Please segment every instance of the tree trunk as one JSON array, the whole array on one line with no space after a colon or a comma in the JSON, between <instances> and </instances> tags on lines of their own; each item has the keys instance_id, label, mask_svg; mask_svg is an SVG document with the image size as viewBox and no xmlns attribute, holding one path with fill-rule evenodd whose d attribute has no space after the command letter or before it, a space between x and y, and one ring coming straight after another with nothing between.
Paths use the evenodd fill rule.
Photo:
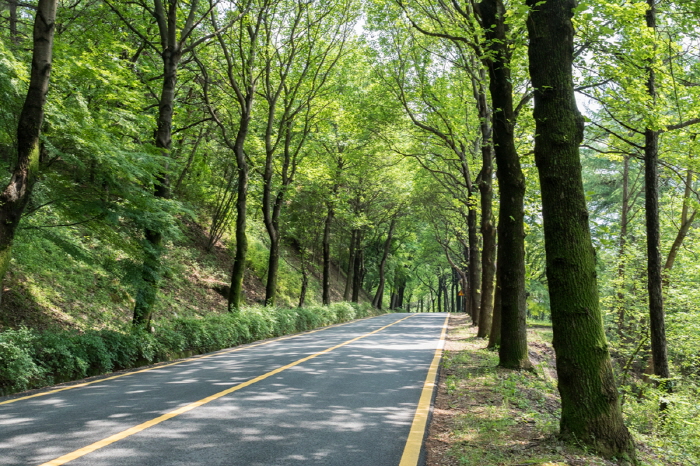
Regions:
<instances>
[{"instance_id":1,"label":"tree trunk","mask_svg":"<svg viewBox=\"0 0 700 466\"><path fill-rule=\"evenodd\" d=\"M19 44L19 37L17 29L17 12L18 0L8 0L9 15L9 19L10 37L13 44Z\"/></svg>"},{"instance_id":2,"label":"tree trunk","mask_svg":"<svg viewBox=\"0 0 700 466\"><path fill-rule=\"evenodd\" d=\"M353 268L353 275L352 296L351 298L352 302L359 303L359 295L362 288L364 263L364 252L361 244L363 235L361 231L358 231L358 236L356 239L356 250Z\"/></svg>"},{"instance_id":3,"label":"tree trunk","mask_svg":"<svg viewBox=\"0 0 700 466\"><path fill-rule=\"evenodd\" d=\"M514 140L514 126L516 118L513 107L512 86L510 67L510 52L504 15L505 9L502 0L485 0L479 4L491 59L487 60L493 111L493 135L500 194L500 205L498 225L498 260L501 278L501 344L499 348L500 365L507 368L524 369L532 367L527 351L524 233L524 205L525 181Z\"/></svg>"},{"instance_id":4,"label":"tree trunk","mask_svg":"<svg viewBox=\"0 0 700 466\"><path fill-rule=\"evenodd\" d=\"M597 285L595 252L591 240L578 146L583 139L584 121L577 108L573 88L572 68L574 31L571 21L576 4L575 0L540 3L536 0L527 0L532 9L528 18L530 73L535 92L534 115L536 124L535 157L541 185L547 269L559 386L562 404L561 435L565 438L589 444L604 455L633 460L635 455L633 439L624 425L601 315Z\"/></svg>"},{"instance_id":5,"label":"tree trunk","mask_svg":"<svg viewBox=\"0 0 700 466\"><path fill-rule=\"evenodd\" d=\"M306 263L303 251L300 256L302 279L298 308L304 306L308 288L308 284L309 280L307 266L306 268Z\"/></svg>"},{"instance_id":6,"label":"tree trunk","mask_svg":"<svg viewBox=\"0 0 700 466\"><path fill-rule=\"evenodd\" d=\"M626 247L628 223L629 206L630 197L629 192L629 178L630 156L624 154L623 177L622 206L620 224L619 253L619 261L617 273L619 283L616 295L617 317L618 318L617 327L618 334L621 338L625 338L626 316L626 309L624 285L624 281L626 266Z\"/></svg>"},{"instance_id":7,"label":"tree trunk","mask_svg":"<svg viewBox=\"0 0 700 466\"><path fill-rule=\"evenodd\" d=\"M142 284L136 296L133 319L133 324L139 326L150 327L151 318L157 295L161 272L162 232L156 228L145 228L144 261L142 271ZM155 146L160 149L162 155L169 156L172 144L172 121L174 109L177 80L177 71L182 52L175 38L168 35L168 43L164 48L161 55L163 62L163 79L160 98L158 104L159 111L155 136ZM166 199L170 197L170 181L167 174L167 165L156 176L153 195L157 198ZM168 13L169 20L176 16L176 9L170 9ZM168 27L175 28L174 23Z\"/></svg>"},{"instance_id":8,"label":"tree trunk","mask_svg":"<svg viewBox=\"0 0 700 466\"><path fill-rule=\"evenodd\" d=\"M232 268L231 283L228 304L228 312L237 312L240 308L243 291L242 287L243 283L248 245L246 230L247 224L247 201L249 172L244 150L244 144L247 136L251 115L249 110L243 114L234 146L238 177L236 208L237 213L235 234L236 242L236 249ZM247 109L252 109L253 93L249 93Z\"/></svg>"},{"instance_id":9,"label":"tree trunk","mask_svg":"<svg viewBox=\"0 0 700 466\"><path fill-rule=\"evenodd\" d=\"M491 333L494 299L496 246L496 230L493 217L493 165L494 151L492 137L492 113L487 101L486 91L481 83L474 83L475 95L479 112L482 142L482 166L478 179L478 185L480 193L481 219L480 228L483 242L481 259L482 263L480 316L477 337L484 338ZM482 83L486 81L485 71L481 68L480 73Z\"/></svg>"},{"instance_id":10,"label":"tree trunk","mask_svg":"<svg viewBox=\"0 0 700 466\"><path fill-rule=\"evenodd\" d=\"M379 267L379 284L375 295L371 305L378 309L382 309L382 305L385 282L385 268L387 259L390 251L396 219L393 216L390 223L386 241L385 242L382 258Z\"/></svg>"},{"instance_id":11,"label":"tree trunk","mask_svg":"<svg viewBox=\"0 0 700 466\"><path fill-rule=\"evenodd\" d=\"M349 250L348 266L347 269L346 280L343 297L344 301L350 301L352 294L353 281L355 266L355 255L357 238L359 237L359 230L353 228L351 235Z\"/></svg>"},{"instance_id":12,"label":"tree trunk","mask_svg":"<svg viewBox=\"0 0 700 466\"><path fill-rule=\"evenodd\" d=\"M271 178L266 177L263 198L263 217L270 241L266 287L266 293L265 306L273 306L275 303L279 270L280 246L280 218L281 210L285 197L285 192L291 180L285 176L282 187L275 198L274 203L270 208L269 204L270 200Z\"/></svg>"},{"instance_id":13,"label":"tree trunk","mask_svg":"<svg viewBox=\"0 0 700 466\"><path fill-rule=\"evenodd\" d=\"M53 39L54 35L57 0L39 0L33 31L33 53L29 87L19 119L17 133L17 163L8 184L0 195L0 302L2 298L4 277L10 265L13 240L23 212L29 200L38 175L40 164L41 143L39 138L44 117L44 107L48 90L52 60Z\"/></svg>"},{"instance_id":14,"label":"tree trunk","mask_svg":"<svg viewBox=\"0 0 700 466\"><path fill-rule=\"evenodd\" d=\"M322 301L324 305L329 305L331 301L330 294L330 268L331 264L330 259L330 238L331 226L334 215L334 210L330 204L327 209L327 213L324 225L324 231L322 243L323 249L323 266L322 289Z\"/></svg>"},{"instance_id":15,"label":"tree trunk","mask_svg":"<svg viewBox=\"0 0 700 466\"><path fill-rule=\"evenodd\" d=\"M645 208L648 262L648 283L651 345L654 374L658 377L664 379L670 379L670 373L668 365L666 336L662 289L662 263L660 247L660 227L658 199L659 195L658 184L658 155L659 133L656 129L647 128L645 132ZM655 72L651 64L648 68L647 90L654 106L656 101L656 91ZM647 27L656 30L656 17L655 0L647 0L649 7L646 16ZM667 391L671 390L670 381L662 383ZM662 401L661 408L665 408L666 404Z\"/></svg>"},{"instance_id":16,"label":"tree trunk","mask_svg":"<svg viewBox=\"0 0 700 466\"><path fill-rule=\"evenodd\" d=\"M473 325L477 327L480 317L481 291L481 262L479 250L479 240L477 232L478 228L478 215L476 205L469 209L467 222L468 226L469 250L469 280L471 285L469 296L473 319Z\"/></svg>"},{"instance_id":17,"label":"tree trunk","mask_svg":"<svg viewBox=\"0 0 700 466\"><path fill-rule=\"evenodd\" d=\"M499 271L500 266L496 265L496 284L494 294L494 303L492 323L491 331L487 348L496 349L500 347L501 341L501 296L500 283L501 279Z\"/></svg>"}]
</instances>

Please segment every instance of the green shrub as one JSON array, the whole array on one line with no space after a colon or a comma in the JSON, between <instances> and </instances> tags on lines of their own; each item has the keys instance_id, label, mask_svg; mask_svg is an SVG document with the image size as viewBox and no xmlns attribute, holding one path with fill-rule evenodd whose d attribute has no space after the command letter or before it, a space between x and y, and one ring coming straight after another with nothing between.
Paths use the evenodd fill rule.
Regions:
<instances>
[{"instance_id":1,"label":"green shrub","mask_svg":"<svg viewBox=\"0 0 700 466\"><path fill-rule=\"evenodd\" d=\"M32 344L36 338L36 334L24 328L19 330L10 330L0 333L0 392L5 393L10 393L23 390L29 387L34 383L40 382L45 372L36 363L33 358Z\"/></svg>"},{"instance_id":2,"label":"green shrub","mask_svg":"<svg viewBox=\"0 0 700 466\"><path fill-rule=\"evenodd\" d=\"M79 350L76 346L77 341L67 332L43 332L38 336L34 342L34 349L33 356L38 363L46 372L48 379L48 383L54 383L77 379L87 376L89 365L88 360L84 357L84 352Z\"/></svg>"},{"instance_id":3,"label":"green shrub","mask_svg":"<svg viewBox=\"0 0 700 466\"><path fill-rule=\"evenodd\" d=\"M354 307L350 303L344 302L340 302L336 303L332 303L329 307L334 311L337 322L342 322L352 320L356 318L356 312Z\"/></svg>"}]
</instances>

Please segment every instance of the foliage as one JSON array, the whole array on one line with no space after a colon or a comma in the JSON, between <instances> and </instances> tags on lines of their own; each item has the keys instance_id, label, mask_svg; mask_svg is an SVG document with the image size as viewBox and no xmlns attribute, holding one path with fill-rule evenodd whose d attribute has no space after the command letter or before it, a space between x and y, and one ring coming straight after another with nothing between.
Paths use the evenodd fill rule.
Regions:
<instances>
[{"instance_id":1,"label":"foliage","mask_svg":"<svg viewBox=\"0 0 700 466\"><path fill-rule=\"evenodd\" d=\"M367 304L334 303L330 306L314 306L302 308L249 307L232 314L209 315L203 318L176 318L164 323L151 333L135 328L128 331L100 330L77 331L71 330L38 332L29 329L9 330L0 333L0 393L5 394L106 373L213 351L264 339L282 336L380 314Z\"/></svg>"}]
</instances>

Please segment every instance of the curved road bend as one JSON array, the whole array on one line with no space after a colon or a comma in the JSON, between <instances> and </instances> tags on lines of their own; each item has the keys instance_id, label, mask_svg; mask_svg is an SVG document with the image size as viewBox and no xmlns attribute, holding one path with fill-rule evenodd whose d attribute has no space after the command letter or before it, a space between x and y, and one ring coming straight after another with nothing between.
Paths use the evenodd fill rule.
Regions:
<instances>
[{"instance_id":1,"label":"curved road bend","mask_svg":"<svg viewBox=\"0 0 700 466\"><path fill-rule=\"evenodd\" d=\"M46 391L32 398L0 398L0 465L195 465L260 466L264 465L391 466L399 465L429 368L439 346L446 314L389 314L307 333L245 346L121 376L57 392Z\"/></svg>"}]
</instances>

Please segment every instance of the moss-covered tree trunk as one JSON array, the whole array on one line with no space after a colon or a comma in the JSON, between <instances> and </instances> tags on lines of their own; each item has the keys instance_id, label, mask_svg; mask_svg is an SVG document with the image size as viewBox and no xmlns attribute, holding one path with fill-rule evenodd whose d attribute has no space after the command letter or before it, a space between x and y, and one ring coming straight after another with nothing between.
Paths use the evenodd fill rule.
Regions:
<instances>
[{"instance_id":1,"label":"moss-covered tree trunk","mask_svg":"<svg viewBox=\"0 0 700 466\"><path fill-rule=\"evenodd\" d=\"M525 181L514 139L515 113L513 103L510 63L511 55L505 20L505 8L502 0L484 0L479 6L490 58L486 61L488 66L493 113L493 133L500 197L500 204L498 224L498 263L500 278L500 293L501 343L499 349L500 366L513 369L526 369L532 366L527 353L524 234L524 207Z\"/></svg>"},{"instance_id":2,"label":"moss-covered tree trunk","mask_svg":"<svg viewBox=\"0 0 700 466\"><path fill-rule=\"evenodd\" d=\"M530 74L535 93L534 117L536 122L535 155L541 185L547 269L559 385L562 403L561 432L563 437L590 445L604 455L633 458L635 454L633 439L624 425L601 315L597 285L595 252L591 240L578 148L583 138L584 121L577 108L573 88L572 68L574 31L571 21L576 0L541 1L528 0L527 4L533 8L528 19Z\"/></svg>"},{"instance_id":3,"label":"moss-covered tree trunk","mask_svg":"<svg viewBox=\"0 0 700 466\"><path fill-rule=\"evenodd\" d=\"M52 64L53 39L54 35L57 0L40 0L37 6L33 32L33 53L29 87L19 119L17 133L17 162L9 182L0 195L0 301L3 293L3 281L10 264L12 243L23 212L28 202L39 171L40 157L40 134L44 116L44 107L49 86L49 81Z\"/></svg>"}]
</instances>

